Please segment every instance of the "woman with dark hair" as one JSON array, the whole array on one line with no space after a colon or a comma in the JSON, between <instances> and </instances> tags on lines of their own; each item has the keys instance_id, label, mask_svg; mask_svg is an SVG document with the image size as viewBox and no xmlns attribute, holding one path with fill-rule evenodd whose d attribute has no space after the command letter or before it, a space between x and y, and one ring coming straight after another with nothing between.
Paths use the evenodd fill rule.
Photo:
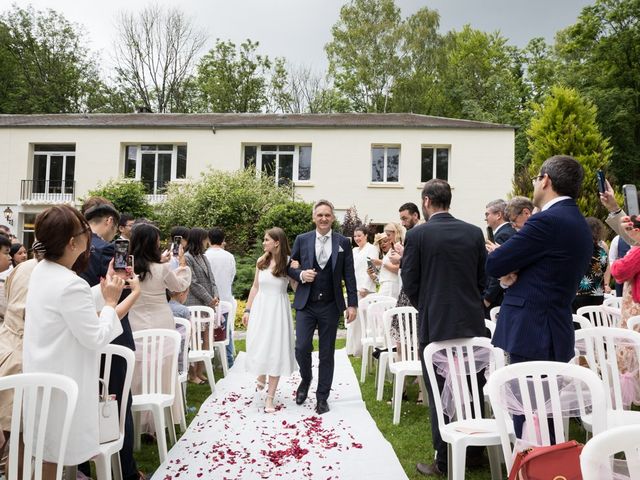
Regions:
<instances>
[{"instance_id":1,"label":"woman with dark hair","mask_svg":"<svg viewBox=\"0 0 640 480\"><path fill-rule=\"evenodd\" d=\"M160 232L153 224L139 223L132 228L129 247L129 252L134 258L134 272L139 275L141 294L140 298L129 313L129 319L133 333L140 330L157 328L166 329L175 329L173 314L166 299L166 290L175 291L183 291L187 289L191 281L191 271L186 264L182 247L180 247L178 257L178 267L174 271L168 263L161 263L161 255ZM132 386L132 394L141 393L140 353L141 349L136 349L136 366ZM183 412L181 405L181 388L176 388L175 400L172 408L174 423L179 423ZM168 360L163 371L164 380L162 384L168 387L171 372ZM149 422L145 421L145 430L150 431ZM171 355L169 349L165 348L166 355Z\"/></svg>"},{"instance_id":2,"label":"woman with dark hair","mask_svg":"<svg viewBox=\"0 0 640 480\"><path fill-rule=\"evenodd\" d=\"M578 291L572 305L573 313L576 313L577 309L584 306L599 305L603 304L604 298L605 284L604 280L608 269L608 253L602 245L605 229L603 223L598 219L594 217L587 217L586 220L591 230L593 246L593 252L591 261L578 287Z\"/></svg>"},{"instance_id":3,"label":"woman with dark hair","mask_svg":"<svg viewBox=\"0 0 640 480\"><path fill-rule=\"evenodd\" d=\"M189 294L185 303L186 306L207 306L213 308L217 306L219 302L219 296L213 273L209 262L204 254L209 246L208 230L200 228L192 228L189 232L186 249L185 258L187 265L192 269L192 275L191 284L189 288ZM196 384L204 383L207 379L204 373L205 367L204 362L198 362L194 368L190 368L189 381ZM208 331L203 336L203 349L209 349L208 338Z\"/></svg>"},{"instance_id":4,"label":"woman with dark hair","mask_svg":"<svg viewBox=\"0 0 640 480\"><path fill-rule=\"evenodd\" d=\"M246 360L247 370L257 376L257 392L264 391L268 375L268 386L264 410L268 414L276 411L274 400L280 376L290 376L296 369L293 327L290 301L287 292L288 281L287 272L290 250L286 235L282 229L274 227L265 232L263 243L264 254L257 261L256 272L243 316L243 323L248 327L246 342L247 355Z\"/></svg>"},{"instance_id":5,"label":"woman with dark hair","mask_svg":"<svg viewBox=\"0 0 640 480\"><path fill-rule=\"evenodd\" d=\"M77 274L88 265L91 231L84 217L75 209L66 205L52 207L39 214L35 222L35 234L44 249L44 259L34 267L30 280L26 300L23 345L23 372L56 373L72 378L78 384L78 399L71 426L64 461L64 465L78 465L99 453L98 432L98 396L99 358L98 351L123 332L118 316L123 316L139 295L137 278L131 280L132 294L117 305L125 280L109 273L100 286L104 304L99 317L90 286ZM64 401L53 396L50 403L50 423L44 443L44 459L49 462L57 460L61 424L64 414ZM44 468L46 478L55 478L56 465L49 463Z\"/></svg>"},{"instance_id":6,"label":"woman with dark hair","mask_svg":"<svg viewBox=\"0 0 640 480\"><path fill-rule=\"evenodd\" d=\"M10 253L12 264L14 268L19 264L25 262L28 258L27 249L20 243L13 243L10 249Z\"/></svg>"}]
</instances>

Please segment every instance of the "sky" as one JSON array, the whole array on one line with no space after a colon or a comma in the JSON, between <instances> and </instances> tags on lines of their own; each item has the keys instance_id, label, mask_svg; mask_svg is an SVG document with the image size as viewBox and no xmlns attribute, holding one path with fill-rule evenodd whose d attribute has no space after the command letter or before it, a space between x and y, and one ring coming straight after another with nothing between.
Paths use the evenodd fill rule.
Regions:
<instances>
[{"instance_id":1,"label":"sky","mask_svg":"<svg viewBox=\"0 0 640 480\"><path fill-rule=\"evenodd\" d=\"M216 38L229 39L238 44L247 38L260 42L259 52L274 57L285 57L291 64L304 65L318 71L325 70L327 62L323 46L331 40L331 28L338 19L341 6L345 4L344 0L155 0L158 5L180 7L209 37L202 54L214 46ZM514 45L524 47L533 37L543 37L551 43L557 31L574 23L583 7L592 4L594 0L429 0L395 0L400 8L403 18L426 6L439 12L441 17L441 33L453 29L460 30L466 23L477 29L488 31L498 30ZM62 13L69 20L84 26L89 48L101 53L105 68L110 64L112 47L115 38L117 13L126 10L140 10L150 2L146 0L109 0L101 2L72 0L30 0L35 9L52 8ZM7 10L15 0L0 0L0 10ZM28 2L19 1L22 7Z\"/></svg>"}]
</instances>

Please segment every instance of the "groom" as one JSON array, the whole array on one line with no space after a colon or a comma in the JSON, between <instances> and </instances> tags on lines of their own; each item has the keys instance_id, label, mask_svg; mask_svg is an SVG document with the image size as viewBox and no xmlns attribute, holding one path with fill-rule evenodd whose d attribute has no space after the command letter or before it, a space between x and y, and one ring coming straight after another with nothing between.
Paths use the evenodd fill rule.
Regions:
<instances>
[{"instance_id":1,"label":"groom","mask_svg":"<svg viewBox=\"0 0 640 480\"><path fill-rule=\"evenodd\" d=\"M312 377L311 359L313 335L317 326L319 336L319 356L320 362L316 395L317 399L316 412L322 414L330 411L327 401L331 388L334 369L334 352L339 316L346 309L342 288L343 279L346 286L348 306L345 319L349 323L356 319L357 295L352 249L349 240L331 229L335 219L333 206L328 200L320 200L313 206L313 221L316 226L316 230L299 235L295 240L290 258L299 262L300 268L289 268L288 273L290 277L299 282L295 295L293 306L296 310L296 341L295 352L302 379L296 393L296 404L301 405L306 400Z\"/></svg>"}]
</instances>

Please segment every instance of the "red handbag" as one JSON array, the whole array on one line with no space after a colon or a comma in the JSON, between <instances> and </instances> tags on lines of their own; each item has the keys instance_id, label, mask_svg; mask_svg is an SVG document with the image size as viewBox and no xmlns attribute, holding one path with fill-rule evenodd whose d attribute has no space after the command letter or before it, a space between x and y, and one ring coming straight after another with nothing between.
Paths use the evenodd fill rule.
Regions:
<instances>
[{"instance_id":1,"label":"red handbag","mask_svg":"<svg viewBox=\"0 0 640 480\"><path fill-rule=\"evenodd\" d=\"M218 342L227 340L226 339L226 329L224 325L219 326L221 327L216 327L214 330L214 341Z\"/></svg>"},{"instance_id":2,"label":"red handbag","mask_svg":"<svg viewBox=\"0 0 640 480\"><path fill-rule=\"evenodd\" d=\"M580 464L580 455L583 445L573 440L555 445L543 447L535 447L517 453L508 480L582 480Z\"/></svg>"}]
</instances>

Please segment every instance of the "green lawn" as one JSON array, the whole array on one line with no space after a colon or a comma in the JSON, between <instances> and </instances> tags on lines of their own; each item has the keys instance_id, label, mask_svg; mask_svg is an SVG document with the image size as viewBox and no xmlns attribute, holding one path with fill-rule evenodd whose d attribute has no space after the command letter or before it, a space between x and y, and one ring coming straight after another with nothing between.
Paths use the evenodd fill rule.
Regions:
<instances>
[{"instance_id":1,"label":"green lawn","mask_svg":"<svg viewBox=\"0 0 640 480\"><path fill-rule=\"evenodd\" d=\"M434 457L434 453L431 443L430 425L427 406L415 404L418 392L418 386L414 384L407 384L408 401L403 402L401 421L399 425L392 425L392 405L387 403L391 396L392 384L386 384L384 392L384 401L378 402L375 398L375 388L374 373L370 373L367 378L365 384L361 385L362 396L370 413L383 435L391 444L408 477L413 480L429 478L417 473L415 465L419 462L430 463ZM135 454L139 467L143 472L153 473L159 464L156 444L148 445L143 444L141 451ZM208 384L200 385L188 384L187 400L190 407L195 407L195 411L187 415L187 424L191 421L201 404L211 394ZM467 471L466 478L470 480L481 480L490 478L490 472L488 468ZM572 437L584 442L584 432L572 422ZM359 378L361 363L359 357L351 359L357 378ZM235 341L237 351L245 351L245 345L244 340ZM337 339L336 348L345 348L345 339Z\"/></svg>"}]
</instances>

